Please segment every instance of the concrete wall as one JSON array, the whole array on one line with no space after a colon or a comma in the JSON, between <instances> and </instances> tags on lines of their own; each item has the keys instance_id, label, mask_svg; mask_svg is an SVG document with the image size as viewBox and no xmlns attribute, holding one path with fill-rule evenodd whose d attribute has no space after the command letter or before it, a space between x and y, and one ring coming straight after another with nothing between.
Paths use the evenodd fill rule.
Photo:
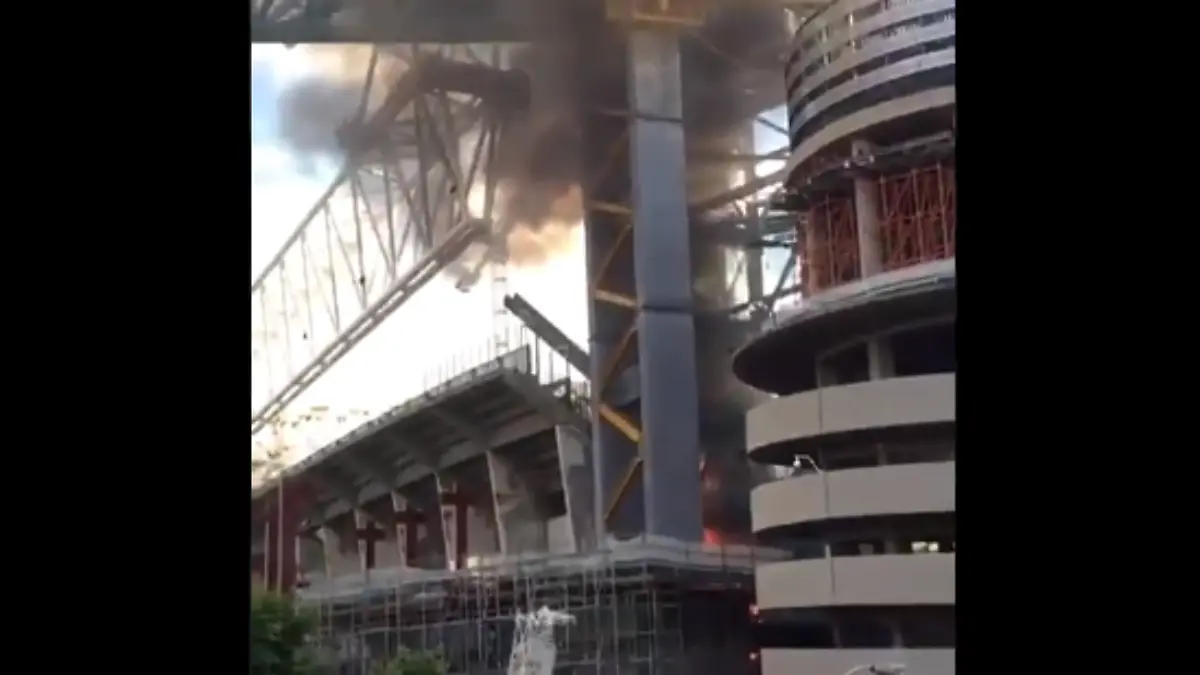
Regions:
<instances>
[{"instance_id":1,"label":"concrete wall","mask_svg":"<svg viewBox=\"0 0 1200 675\"><path fill-rule=\"evenodd\" d=\"M901 663L906 666L906 673L913 675L955 675L955 649L896 649L884 650L850 649L773 649L763 651L761 655L763 675L841 675L859 666L878 665Z\"/></svg>"},{"instance_id":2,"label":"concrete wall","mask_svg":"<svg viewBox=\"0 0 1200 675\"><path fill-rule=\"evenodd\" d=\"M761 485L751 494L754 531L791 524L835 518L914 513L943 513L955 511L956 501L955 474L956 462L946 462L884 466L806 474Z\"/></svg>"},{"instance_id":3,"label":"concrete wall","mask_svg":"<svg viewBox=\"0 0 1200 675\"><path fill-rule=\"evenodd\" d=\"M955 603L955 553L938 554L874 555L789 561L763 564L756 569L756 584L759 607L763 610L844 605L915 605Z\"/></svg>"},{"instance_id":4,"label":"concrete wall","mask_svg":"<svg viewBox=\"0 0 1200 675\"><path fill-rule=\"evenodd\" d=\"M770 400L750 411L747 417L747 447L749 451L783 441L873 428L955 421L956 377L953 373L878 380L825 388Z\"/></svg>"}]
</instances>

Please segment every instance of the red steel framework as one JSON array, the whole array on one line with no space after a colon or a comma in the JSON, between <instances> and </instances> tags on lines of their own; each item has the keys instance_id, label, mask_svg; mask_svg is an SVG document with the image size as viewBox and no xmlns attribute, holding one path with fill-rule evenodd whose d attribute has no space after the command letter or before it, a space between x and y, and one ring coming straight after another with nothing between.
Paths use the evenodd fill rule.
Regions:
<instances>
[{"instance_id":1,"label":"red steel framework","mask_svg":"<svg viewBox=\"0 0 1200 675\"><path fill-rule=\"evenodd\" d=\"M804 287L809 295L828 288L853 281L859 278L859 259L853 198L827 195L814 203L808 213L808 225L804 234L804 244L806 264L801 265Z\"/></svg>"},{"instance_id":2,"label":"red steel framework","mask_svg":"<svg viewBox=\"0 0 1200 675\"><path fill-rule=\"evenodd\" d=\"M955 169L950 163L938 162L931 165L880 176L874 185L878 192L880 238L884 270L892 270L923 263L954 257L956 228ZM810 205L804 230L800 233L803 244L799 269L802 284L807 296L860 278L859 252L854 201L850 196L827 195Z\"/></svg>"},{"instance_id":3,"label":"red steel framework","mask_svg":"<svg viewBox=\"0 0 1200 675\"><path fill-rule=\"evenodd\" d=\"M934 165L882 177L879 182L880 228L885 269L891 270L955 256L955 236L956 220L954 167L938 163Z\"/></svg>"},{"instance_id":4,"label":"red steel framework","mask_svg":"<svg viewBox=\"0 0 1200 675\"><path fill-rule=\"evenodd\" d=\"M306 508L313 502L313 491L300 481L281 481L252 505L252 518L265 522L264 535L264 550L262 556L251 561L251 579L263 584L268 588L285 592L289 591L296 585L298 574L298 542L300 535L300 523Z\"/></svg>"}]
</instances>

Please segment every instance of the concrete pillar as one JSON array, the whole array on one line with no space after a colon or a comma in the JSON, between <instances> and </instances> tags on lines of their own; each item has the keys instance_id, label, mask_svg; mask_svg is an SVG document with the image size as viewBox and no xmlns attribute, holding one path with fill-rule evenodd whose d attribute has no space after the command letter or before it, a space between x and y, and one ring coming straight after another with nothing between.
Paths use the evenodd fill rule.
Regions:
<instances>
[{"instance_id":1,"label":"concrete pillar","mask_svg":"<svg viewBox=\"0 0 1200 675\"><path fill-rule=\"evenodd\" d=\"M863 278L880 273L883 267L883 255L880 225L879 187L877 182L869 177L856 177L854 181L854 197L859 255L860 274ZM870 145L864 141L859 140L852 143L851 151L853 156L868 155L872 152Z\"/></svg>"},{"instance_id":2,"label":"concrete pillar","mask_svg":"<svg viewBox=\"0 0 1200 675\"><path fill-rule=\"evenodd\" d=\"M298 578L307 581L319 580L327 577L325 550L323 542L313 533L301 533L297 538Z\"/></svg>"},{"instance_id":3,"label":"concrete pillar","mask_svg":"<svg viewBox=\"0 0 1200 675\"><path fill-rule=\"evenodd\" d=\"M327 542L329 554L329 575L334 578L350 575L361 574L362 570L361 557L354 539L352 527L340 527L336 523L323 526L320 531L323 541Z\"/></svg>"},{"instance_id":4,"label":"concrete pillar","mask_svg":"<svg viewBox=\"0 0 1200 675\"><path fill-rule=\"evenodd\" d=\"M602 515L595 512L593 468L587 450L587 442L582 433L573 427L558 425L555 430L560 475L564 493L569 541L573 552L587 552L595 549L597 545L595 534L602 525L596 518Z\"/></svg>"},{"instance_id":5,"label":"concrete pillar","mask_svg":"<svg viewBox=\"0 0 1200 675\"><path fill-rule=\"evenodd\" d=\"M598 289L636 299L632 305L615 305L590 294L590 367L595 396L636 423L620 431L593 406L593 441L596 511L603 518L613 501L613 516L604 520L607 532L619 538L648 533L697 542L701 537L697 384L690 234L686 193L679 45L677 37L656 31L616 31L596 12L595 27L578 33L577 54L606 54L604 59L587 58L570 65L580 98L587 237L588 273ZM637 410L614 401L614 392L601 386L609 379L609 360L623 354L618 364L633 364L634 344L641 397ZM614 500L622 484L629 487L620 500ZM630 110L628 117L613 115L612 110Z\"/></svg>"},{"instance_id":6,"label":"concrete pillar","mask_svg":"<svg viewBox=\"0 0 1200 675\"><path fill-rule=\"evenodd\" d=\"M418 527L421 520L420 514L415 508L411 508L408 500L397 492L393 491L391 495L396 524L395 540L398 563L402 566L413 566L418 546Z\"/></svg>"},{"instance_id":7,"label":"concrete pillar","mask_svg":"<svg viewBox=\"0 0 1200 675\"><path fill-rule=\"evenodd\" d=\"M446 555L447 550L445 538L446 534L441 504L442 483L437 474L416 482L407 493L408 505L419 513L420 525L419 550L414 552L410 551L409 555L415 566L432 569L445 568L449 559Z\"/></svg>"},{"instance_id":8,"label":"concrete pillar","mask_svg":"<svg viewBox=\"0 0 1200 675\"><path fill-rule=\"evenodd\" d=\"M268 588L287 592L294 587L298 571L297 540L302 503L296 490L288 486L276 487L276 498L268 507L268 515L266 523L264 567L266 584Z\"/></svg>"},{"instance_id":9,"label":"concrete pillar","mask_svg":"<svg viewBox=\"0 0 1200 675\"><path fill-rule=\"evenodd\" d=\"M818 388L836 386L838 383L835 372L829 363L828 359L818 358L816 362L816 383Z\"/></svg>"},{"instance_id":10,"label":"concrete pillar","mask_svg":"<svg viewBox=\"0 0 1200 675\"><path fill-rule=\"evenodd\" d=\"M538 521L542 520L534 501L533 494L523 478L509 460L489 450L486 457L493 502L493 509L500 550L505 556L545 550L545 542L539 535Z\"/></svg>"},{"instance_id":11,"label":"concrete pillar","mask_svg":"<svg viewBox=\"0 0 1200 675\"><path fill-rule=\"evenodd\" d=\"M360 570L365 574L369 574L370 570L381 567L378 554L386 538L386 532L371 518L362 509L354 509L354 532L360 563Z\"/></svg>"},{"instance_id":12,"label":"concrete pillar","mask_svg":"<svg viewBox=\"0 0 1200 675\"><path fill-rule=\"evenodd\" d=\"M398 528L387 526L375 521L374 525L379 535L374 547L375 568L391 568L405 565L404 560L401 556L397 543Z\"/></svg>"},{"instance_id":13,"label":"concrete pillar","mask_svg":"<svg viewBox=\"0 0 1200 675\"><path fill-rule=\"evenodd\" d=\"M628 99L632 116L630 133L634 266L639 309L637 338L641 387L642 473L646 534L672 537L685 541L702 540L699 412L689 215L685 181L686 170L682 102L682 86L679 37L658 31L634 30L628 37Z\"/></svg>"},{"instance_id":14,"label":"concrete pillar","mask_svg":"<svg viewBox=\"0 0 1200 675\"><path fill-rule=\"evenodd\" d=\"M335 575L335 564L337 553L337 548L338 542L329 529L323 527L316 530L316 537L321 544L322 552L322 562L320 570L323 575L326 579L332 579Z\"/></svg>"},{"instance_id":15,"label":"concrete pillar","mask_svg":"<svg viewBox=\"0 0 1200 675\"><path fill-rule=\"evenodd\" d=\"M867 347L869 374L871 380L885 379L895 376L894 357L890 344L885 337L875 337L868 340Z\"/></svg>"},{"instance_id":16,"label":"concrete pillar","mask_svg":"<svg viewBox=\"0 0 1200 675\"><path fill-rule=\"evenodd\" d=\"M439 494L440 518L448 570L460 569L465 565L468 543L468 503L465 495L460 492L455 485L443 486Z\"/></svg>"}]
</instances>

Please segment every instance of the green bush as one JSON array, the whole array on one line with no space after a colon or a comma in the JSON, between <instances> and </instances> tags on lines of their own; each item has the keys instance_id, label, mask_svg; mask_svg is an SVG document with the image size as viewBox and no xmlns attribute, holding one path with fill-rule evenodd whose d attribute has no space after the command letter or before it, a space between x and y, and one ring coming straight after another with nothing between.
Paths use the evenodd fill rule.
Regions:
<instances>
[{"instance_id":1,"label":"green bush","mask_svg":"<svg viewBox=\"0 0 1200 675\"><path fill-rule=\"evenodd\" d=\"M376 668L376 675L445 675L447 671L439 653L402 648L399 654L392 660Z\"/></svg>"},{"instance_id":2,"label":"green bush","mask_svg":"<svg viewBox=\"0 0 1200 675\"><path fill-rule=\"evenodd\" d=\"M323 675L326 669L321 666L313 640L316 622L311 614L297 607L290 597L256 588L252 593L250 615L250 675Z\"/></svg>"},{"instance_id":3,"label":"green bush","mask_svg":"<svg viewBox=\"0 0 1200 675\"><path fill-rule=\"evenodd\" d=\"M332 675L336 670L322 655L315 643L316 619L310 612L298 607L290 597L259 589L252 591L250 618L250 675ZM376 675L445 675L447 671L439 653L403 649L394 659L375 668Z\"/></svg>"}]
</instances>

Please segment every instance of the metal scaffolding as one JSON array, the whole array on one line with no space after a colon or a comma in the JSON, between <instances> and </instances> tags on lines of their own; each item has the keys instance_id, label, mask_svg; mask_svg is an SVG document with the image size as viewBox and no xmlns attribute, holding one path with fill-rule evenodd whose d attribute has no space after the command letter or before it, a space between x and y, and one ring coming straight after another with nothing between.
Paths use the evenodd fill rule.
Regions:
<instances>
[{"instance_id":1,"label":"metal scaffolding","mask_svg":"<svg viewBox=\"0 0 1200 675\"><path fill-rule=\"evenodd\" d=\"M881 272L954 257L957 217L954 139L948 131L882 148L852 157L830 157L817 163L802 176L794 177L786 199L802 216L797 220L798 257L806 296L862 278L859 218L864 215L878 224ZM854 192L857 188L864 193L857 203ZM871 211L858 212L864 206Z\"/></svg>"},{"instance_id":2,"label":"metal scaffolding","mask_svg":"<svg viewBox=\"0 0 1200 675\"><path fill-rule=\"evenodd\" d=\"M474 567L454 573L411 569L373 570L367 579L307 589L301 597L318 612L321 642L335 655L342 675L366 675L374 665L388 660L402 648L440 651L452 672L485 675L506 672L517 626L515 616L544 606L572 615L575 621L556 629L556 673L705 674L724 675L749 672L751 647L752 566L760 559L779 559L776 553L739 546L722 547L690 545L652 538L587 555L567 556L544 555L477 561Z\"/></svg>"}]
</instances>

